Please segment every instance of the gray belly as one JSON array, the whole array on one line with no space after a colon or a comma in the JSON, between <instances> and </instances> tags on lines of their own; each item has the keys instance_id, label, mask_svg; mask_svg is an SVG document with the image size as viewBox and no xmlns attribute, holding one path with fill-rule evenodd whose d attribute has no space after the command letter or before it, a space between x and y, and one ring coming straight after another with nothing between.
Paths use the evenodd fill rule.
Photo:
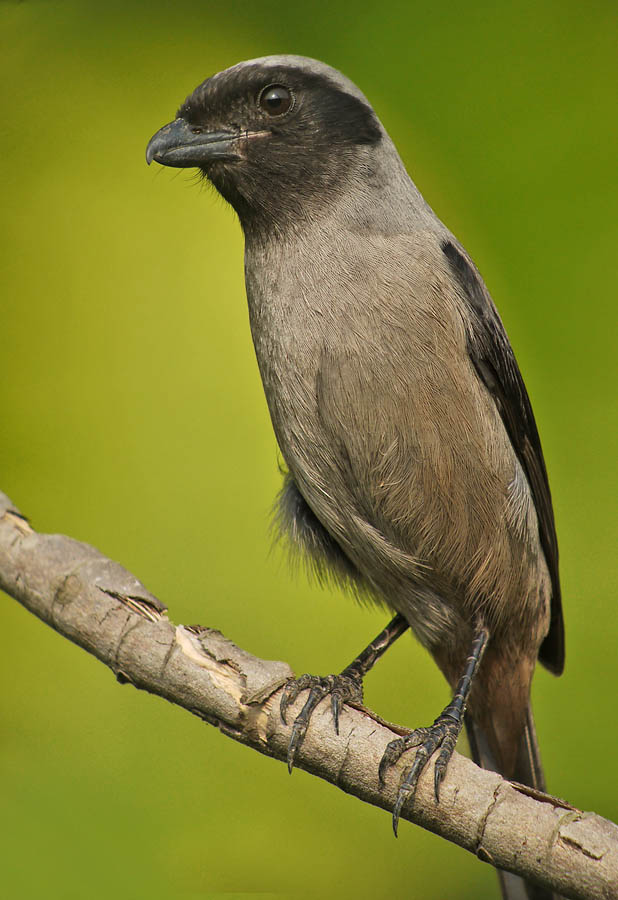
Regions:
<instances>
[{"instance_id":1,"label":"gray belly","mask_svg":"<svg viewBox=\"0 0 618 900\"><path fill-rule=\"evenodd\" d=\"M549 594L547 568L540 550L536 515L527 483L495 407L468 360L462 323L454 320L428 342L420 311L416 309L416 329L382 321L374 308L356 307L348 320L340 314L331 321L316 320L308 303L261 303L259 293L252 298L252 326L259 365L277 439L295 485L327 538L306 527L285 508L281 516L293 538L304 544L308 554L341 575L341 556L345 557L345 574L380 601L405 615L422 643L429 647L447 643L480 613L495 636L519 633L545 617ZM284 316L298 317L292 328Z\"/></svg>"}]
</instances>

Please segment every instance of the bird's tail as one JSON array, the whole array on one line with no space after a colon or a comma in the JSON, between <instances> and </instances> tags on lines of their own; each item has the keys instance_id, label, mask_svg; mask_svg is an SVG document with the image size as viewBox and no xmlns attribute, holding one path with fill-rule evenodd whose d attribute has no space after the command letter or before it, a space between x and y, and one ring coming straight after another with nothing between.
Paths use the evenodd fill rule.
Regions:
<instances>
[{"instance_id":1,"label":"bird's tail","mask_svg":"<svg viewBox=\"0 0 618 900\"><path fill-rule=\"evenodd\" d=\"M511 771L505 771L505 766L499 756L499 743L495 734L490 733L491 725L484 729L467 714L465 721L472 756L475 762L483 768L498 772L509 779L541 791L545 791L545 781L531 707L528 703L524 728L517 749L515 764L508 767ZM561 900L558 896L548 889L535 885L512 873L498 870L503 900Z\"/></svg>"}]
</instances>

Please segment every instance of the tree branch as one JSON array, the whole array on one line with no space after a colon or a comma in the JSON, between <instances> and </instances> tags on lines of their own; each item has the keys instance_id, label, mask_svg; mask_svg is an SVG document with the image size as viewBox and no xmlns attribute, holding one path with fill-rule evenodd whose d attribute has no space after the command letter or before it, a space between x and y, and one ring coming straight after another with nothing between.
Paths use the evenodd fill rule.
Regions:
<instances>
[{"instance_id":1,"label":"tree branch","mask_svg":"<svg viewBox=\"0 0 618 900\"><path fill-rule=\"evenodd\" d=\"M283 725L279 713L280 690L292 673L287 663L257 659L210 628L175 626L166 615L166 607L123 567L105 558L92 547L63 536L37 534L5 495L0 492L0 587L61 634L87 650L111 668L118 680L162 697L190 711L234 739L276 759L285 760L290 727ZM433 796L433 772L421 776L414 801L403 810L402 817L448 839L487 862L550 887L567 897L605 900L618 897L618 826L592 813L584 813L555 798L509 783L495 773L484 771L459 754L453 754L437 805ZM405 762L393 767L383 790L377 782L378 765L386 744L403 729L390 725L366 709L347 707L342 711L339 736L335 733L328 703L317 708L295 764L366 802L391 811ZM290 720L305 699L302 695L290 712Z\"/></svg>"}]
</instances>

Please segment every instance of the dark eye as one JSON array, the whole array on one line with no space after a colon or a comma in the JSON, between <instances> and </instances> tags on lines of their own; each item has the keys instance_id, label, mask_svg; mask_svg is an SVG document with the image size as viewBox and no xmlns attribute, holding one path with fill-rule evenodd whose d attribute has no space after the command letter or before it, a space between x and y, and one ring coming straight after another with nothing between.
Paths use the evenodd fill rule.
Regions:
<instances>
[{"instance_id":1,"label":"dark eye","mask_svg":"<svg viewBox=\"0 0 618 900\"><path fill-rule=\"evenodd\" d=\"M278 116L282 115L290 110L295 102L292 94L289 89L282 85L278 84L274 84L266 87L260 92L258 99L258 106L270 116Z\"/></svg>"}]
</instances>

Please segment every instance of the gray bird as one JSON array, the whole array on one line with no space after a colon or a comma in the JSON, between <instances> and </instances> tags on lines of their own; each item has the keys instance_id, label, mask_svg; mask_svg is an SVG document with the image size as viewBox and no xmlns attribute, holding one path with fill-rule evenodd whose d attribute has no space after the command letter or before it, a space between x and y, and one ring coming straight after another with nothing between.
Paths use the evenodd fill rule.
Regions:
<instances>
[{"instance_id":1,"label":"gray bird","mask_svg":"<svg viewBox=\"0 0 618 900\"><path fill-rule=\"evenodd\" d=\"M424 201L368 100L350 80L322 62L296 56L272 56L240 63L206 80L183 102L174 121L160 129L147 146L147 161L175 167L197 167L238 213L244 233L246 287L255 349L274 430L288 469L278 503L278 523L315 568L397 613L385 630L341 673L323 678L305 675L286 686L280 713L307 687L309 696L293 727L288 756L290 770L317 702L330 694L336 728L342 702L362 699L362 679L377 658L409 627L432 655L453 690L453 699L432 725L390 743L380 766L380 779L404 752L414 751L393 812L394 827L428 760L435 753L435 799L465 718L475 761L510 778L544 790L544 780L528 698L536 658L557 675L564 669L564 645L555 526L545 464L528 395L499 315L471 258ZM503 872L503 896L544 898L552 895Z\"/></svg>"}]
</instances>

